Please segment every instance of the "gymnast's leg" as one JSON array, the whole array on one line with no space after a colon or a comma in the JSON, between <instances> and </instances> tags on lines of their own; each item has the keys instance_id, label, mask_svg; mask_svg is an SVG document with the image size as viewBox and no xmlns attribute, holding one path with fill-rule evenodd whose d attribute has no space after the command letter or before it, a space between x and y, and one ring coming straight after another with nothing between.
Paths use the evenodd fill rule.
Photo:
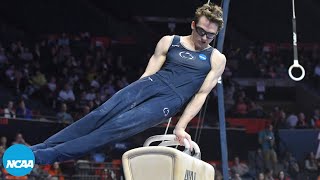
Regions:
<instances>
[{"instance_id":1,"label":"gymnast's leg","mask_svg":"<svg viewBox=\"0 0 320 180\"><path fill-rule=\"evenodd\" d=\"M56 161L63 161L80 157L94 150L101 148L109 143L125 139L155 125L159 124L164 120L176 114L181 106L181 99L168 88L167 93L173 94L169 96L167 95L153 98L138 106L109 120L109 121L87 135L62 143L51 148L44 149L40 149L34 152L36 159L36 164L50 164Z\"/></svg>"},{"instance_id":2,"label":"gymnast's leg","mask_svg":"<svg viewBox=\"0 0 320 180\"><path fill-rule=\"evenodd\" d=\"M72 124L50 137L42 143L30 147L34 151L40 149L44 149L49 147L53 147L59 144L81 137L90 133L101 126L112 118L122 113L128 111L132 107L138 105L147 99L154 95L154 93L157 93L157 89L155 88L157 81L152 81L147 77L136 81L118 92L107 101L97 108L79 120Z\"/></svg>"}]
</instances>

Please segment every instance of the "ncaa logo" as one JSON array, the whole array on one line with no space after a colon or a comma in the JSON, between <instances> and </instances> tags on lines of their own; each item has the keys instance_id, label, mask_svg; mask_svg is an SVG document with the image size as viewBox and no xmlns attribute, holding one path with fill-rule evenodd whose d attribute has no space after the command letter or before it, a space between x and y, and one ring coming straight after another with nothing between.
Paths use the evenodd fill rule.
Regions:
<instances>
[{"instance_id":1,"label":"ncaa logo","mask_svg":"<svg viewBox=\"0 0 320 180\"><path fill-rule=\"evenodd\" d=\"M206 55L202 54L199 54L199 55L200 60L206 60L207 59Z\"/></svg>"},{"instance_id":2,"label":"ncaa logo","mask_svg":"<svg viewBox=\"0 0 320 180\"><path fill-rule=\"evenodd\" d=\"M3 165L7 172L12 175L15 176L24 176L30 173L32 170L34 166L35 158L33 153L31 149L24 145L18 144L17 144L8 148L5 152L3 156Z\"/></svg>"}]
</instances>

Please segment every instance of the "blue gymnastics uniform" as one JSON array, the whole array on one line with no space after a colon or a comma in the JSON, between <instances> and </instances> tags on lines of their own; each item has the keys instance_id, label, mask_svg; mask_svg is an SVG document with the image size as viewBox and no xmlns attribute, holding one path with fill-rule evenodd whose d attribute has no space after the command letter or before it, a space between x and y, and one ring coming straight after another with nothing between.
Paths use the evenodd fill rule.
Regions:
<instances>
[{"instance_id":1,"label":"blue gymnastics uniform","mask_svg":"<svg viewBox=\"0 0 320 180\"><path fill-rule=\"evenodd\" d=\"M110 143L125 139L156 125L173 116L180 111L183 106L187 103L200 88L204 80L211 68L210 59L213 48L209 47L200 51L193 51L189 50L181 44L179 36L174 36L166 57L166 61L160 70L156 73L138 80L119 91L103 104L79 120L50 137L42 143L35 145L31 147L35 155L37 164L48 164L78 158L88 153L98 149Z\"/></svg>"}]
</instances>

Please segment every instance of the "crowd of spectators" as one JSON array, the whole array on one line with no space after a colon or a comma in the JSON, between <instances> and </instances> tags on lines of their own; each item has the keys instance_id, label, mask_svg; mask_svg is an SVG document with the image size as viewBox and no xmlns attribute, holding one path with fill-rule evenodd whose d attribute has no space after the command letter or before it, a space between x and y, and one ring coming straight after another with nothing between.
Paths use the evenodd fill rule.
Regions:
<instances>
[{"instance_id":1,"label":"crowd of spectators","mask_svg":"<svg viewBox=\"0 0 320 180\"><path fill-rule=\"evenodd\" d=\"M12 90L17 98L9 101L0 108L0 115L9 118L35 119L42 116L46 112L40 112L36 109L31 109L26 102L30 100L40 100L44 105L55 110L54 118L56 122L70 124L76 121L107 100L115 93L126 86L131 82L139 78L145 67L140 64L146 64L150 54L146 55L138 62L127 61L131 58L120 53L117 54L102 45L91 41L90 33L81 33L77 35L68 35L63 32L59 37L44 39L32 42L15 41L10 44L4 44L0 42L0 69L2 85ZM255 177L259 179L298 179L302 177L308 177L312 179L318 176L320 168L320 159L315 159L314 154L310 153L303 163L297 161L289 152L284 156L278 157L276 149L276 138L273 132L279 129L308 128L320 128L320 110L315 107L314 112L310 117L301 112L292 112L286 111L280 107L275 107L272 112L268 112L254 99L247 96L246 91L233 81L233 77L255 77L277 79L288 79L287 69L291 62L288 49L268 45L260 46L250 46L247 50L229 48L226 53L229 62L223 76L225 92L225 105L228 115L235 117L270 118L272 123L264 130L260 132L258 141L261 146L253 155L253 161L242 161L236 156L230 167L230 173L234 179L251 179ZM300 50L300 63L305 67L307 74L305 81L310 87L320 90L320 59L319 46L315 45L311 48ZM36 167L33 172L35 176L42 177L56 176L64 173L59 166L59 162L48 168ZM106 152L96 152L89 159L98 162L104 162L111 159ZM21 133L17 135L13 143L29 145L24 139ZM1 137L0 155L7 148L6 137ZM130 146L119 142L112 147L124 151ZM222 178L217 165L213 164L217 169L217 179ZM3 170L2 175L6 174Z\"/></svg>"},{"instance_id":2,"label":"crowd of spectators","mask_svg":"<svg viewBox=\"0 0 320 180\"><path fill-rule=\"evenodd\" d=\"M290 152L286 152L283 156L279 157L274 150L276 145L272 125L270 125L259 133L259 140L261 144L261 148L259 148L254 152L248 152L248 159L241 160L238 156L234 156L233 161L229 161L229 172L232 179L237 180L249 180L253 179L262 180L284 180L317 179L320 173L320 158L316 158L314 152L306 153L306 158L302 161L299 162ZM20 179L54 179L63 180L73 175L75 171L80 174L87 173L86 175L95 174L96 177L102 177L113 180L114 179L119 179L122 173L120 167L119 160L112 159L112 152L122 152L129 148L127 143L117 143L101 151L101 150L91 154L78 160L71 166L72 170L70 172L70 166L64 165L69 162L63 162L61 167L60 163L56 162L52 165L38 166L37 164L28 176L20 177ZM2 163L3 152L11 145L16 144L30 145L24 138L22 133L17 133L13 139L8 138L5 136L1 136L0 141L0 177L3 179L12 177L4 170ZM217 180L222 180L221 168L220 164L216 164L215 162L208 162L215 167ZM86 171L77 171L77 168L84 169ZM118 168L113 167L118 164Z\"/></svg>"},{"instance_id":3,"label":"crowd of spectators","mask_svg":"<svg viewBox=\"0 0 320 180\"><path fill-rule=\"evenodd\" d=\"M134 62L127 56L122 53L114 53L111 49L93 41L89 33L81 33L78 35L69 35L63 33L58 36L50 36L31 43L29 42L15 41L10 44L0 44L0 71L3 76L2 78L5 85L11 87L19 99L14 102L10 101L6 108L4 104L1 108L12 109L10 113L2 112L8 116L12 117L17 116L11 112L17 113L20 108L18 117L29 119L43 113L35 109L31 109L26 105L25 100L32 98L40 99L45 104L49 107L55 110L56 114L51 114L51 116L55 116L58 122L64 122L71 123L77 120L109 98L116 92L138 78L142 73L145 67L140 64L146 64L150 56L149 52L147 56L140 55L141 59ZM233 81L233 77L248 77L277 78L288 79L287 68L292 62L288 59L291 57L288 49L274 44L267 44L263 45L255 45L245 49L239 49L229 48L225 52L229 62L226 67L224 74L225 100L225 106L229 116L238 117L252 117L259 118L267 117L269 114L256 101L258 100L246 96L246 92ZM304 81L311 82L313 88L318 88L320 59L319 47L315 44L314 46L299 50L300 62L306 69L307 75ZM311 126L316 126L314 122Z\"/></svg>"},{"instance_id":4,"label":"crowd of spectators","mask_svg":"<svg viewBox=\"0 0 320 180\"><path fill-rule=\"evenodd\" d=\"M125 61L123 55L114 55L112 51L91 41L89 33L83 33L72 40L65 33L55 39L53 38L37 41L33 44L20 41L12 42L10 45L0 44L0 71L2 75L3 85L10 87L19 99L14 102L10 101L8 107L12 111L4 112L7 116L14 117L31 118L38 111L35 109L29 109L24 102L29 99L37 99L57 112L56 117L60 121L72 122L98 106L109 98L116 92L126 86L132 81L139 78L141 70L135 68Z\"/></svg>"},{"instance_id":5,"label":"crowd of spectators","mask_svg":"<svg viewBox=\"0 0 320 180\"><path fill-rule=\"evenodd\" d=\"M313 114L308 117L302 112L297 113L291 112L287 112L283 109L279 107L275 107L273 111L273 112L270 113L271 121L273 125L276 129L319 129L320 127L320 109L316 108L313 110Z\"/></svg>"},{"instance_id":6,"label":"crowd of spectators","mask_svg":"<svg viewBox=\"0 0 320 180\"><path fill-rule=\"evenodd\" d=\"M259 78L278 79L289 79L288 73L288 69L293 63L293 51L290 44L269 43L263 44L254 44L248 47L247 49L233 48L226 49L226 54L229 62L231 61L227 67L231 70L235 77ZM308 83L311 87L317 89L319 92L320 68L320 44L301 44L299 50L299 63L305 68L306 75L303 81ZM298 77L299 77L302 72L296 71L292 73Z\"/></svg>"},{"instance_id":7,"label":"crowd of spectators","mask_svg":"<svg viewBox=\"0 0 320 180\"><path fill-rule=\"evenodd\" d=\"M258 139L260 146L256 151L252 151L248 152L248 159L239 160L241 159L237 156L234 156L234 160L229 162L229 174L232 180L249 180L253 179L260 180L295 180L316 179L320 178L320 157L316 157L314 152L310 152L305 154L306 157L302 160L298 161L290 151L287 151L283 153L279 153L277 149L278 148L277 139L275 134L275 130L271 124L268 124L265 129L261 130L258 134ZM214 162L210 162L215 168L216 172L215 179L219 180L223 179L221 172L221 168L220 164L218 165Z\"/></svg>"},{"instance_id":8,"label":"crowd of spectators","mask_svg":"<svg viewBox=\"0 0 320 180\"><path fill-rule=\"evenodd\" d=\"M25 176L15 177L10 175L5 169L2 163L3 154L8 147L15 144L22 144L27 146L31 146L25 139L22 133L16 133L15 137L12 140L10 137L2 136L0 138L0 179L22 179L35 180L39 179L58 180L63 180L73 178L90 178L99 179L118 180L123 175L118 162L113 164L113 160L110 156L110 150L93 153L81 159L73 161L60 163L56 162L51 165L35 165L30 174ZM113 147L111 145L109 149Z\"/></svg>"}]
</instances>

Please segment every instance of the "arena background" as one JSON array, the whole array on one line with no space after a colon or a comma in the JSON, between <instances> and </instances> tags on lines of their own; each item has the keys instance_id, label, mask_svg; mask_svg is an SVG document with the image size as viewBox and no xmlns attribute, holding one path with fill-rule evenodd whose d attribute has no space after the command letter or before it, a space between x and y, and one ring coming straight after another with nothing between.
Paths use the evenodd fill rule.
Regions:
<instances>
[{"instance_id":1,"label":"arena background","mask_svg":"<svg viewBox=\"0 0 320 180\"><path fill-rule=\"evenodd\" d=\"M1 152L13 143L32 145L42 141L69 124L77 120L106 100L117 91L140 77L155 47L157 41L164 35L171 34L186 35L191 32L190 25L195 8L207 2L193 0L129 1L69 0L42 1L38 0L28 1L0 1L0 136L8 140L1 145ZM317 179L320 169L319 156L317 152L320 121L320 37L319 32L320 2L316 0L296 1L297 30L298 36L299 62L306 69L306 77L297 83L289 78L287 70L293 61L292 36L292 10L291 1L259 0L236 1L231 0L223 52L227 58L227 67L223 75L230 176L233 177L236 169L234 160L236 156L250 170L242 175L242 179L253 179L261 172L268 176L278 177L278 173L283 170L290 179ZM97 152L80 159L49 166L38 167L30 174L29 179L42 179L56 177L63 179L77 178L88 179L121 179L121 156L127 150L141 146L147 137L157 134L164 134L165 124L148 130L122 142L112 144ZM216 167L218 180L221 169L221 160L216 89L209 95L207 107L190 124L188 130L202 150L203 160L210 163ZM275 149L278 161L271 168L257 152L261 146L258 140L259 134L268 124L272 124L276 140ZM63 101L59 94L66 88L73 91L75 99ZM0 174L3 179L13 179L3 169ZM11 114L8 108L11 101L12 107ZM178 119L178 115L173 118L174 122ZM213 3L221 4L221 0ZM174 128L173 123L170 130Z\"/></svg>"}]
</instances>

